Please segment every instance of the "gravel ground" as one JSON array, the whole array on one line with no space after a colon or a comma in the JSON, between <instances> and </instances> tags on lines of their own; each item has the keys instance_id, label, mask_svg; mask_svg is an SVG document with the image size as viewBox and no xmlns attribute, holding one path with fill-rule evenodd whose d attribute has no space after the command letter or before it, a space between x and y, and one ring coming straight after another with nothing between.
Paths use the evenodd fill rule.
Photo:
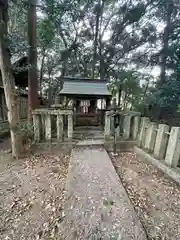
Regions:
<instances>
[{"instance_id":1,"label":"gravel ground","mask_svg":"<svg viewBox=\"0 0 180 240\"><path fill-rule=\"evenodd\" d=\"M0 239L5 240L11 239L22 240L55 239L54 236L55 235L62 217L62 206L64 203L64 189L70 157L70 149L65 147L61 148L58 146L55 150L51 149L51 151L45 147L42 152L39 148L38 153L30 155L31 156L21 160L12 160L10 154L0 154L0 163L2 159L2 164L0 164Z\"/></svg>"},{"instance_id":2,"label":"gravel ground","mask_svg":"<svg viewBox=\"0 0 180 240\"><path fill-rule=\"evenodd\" d=\"M115 167L132 202L145 229L150 240L180 240L180 186L175 183L167 177L160 171L157 168L150 164L148 164L137 159L135 153L122 153L117 157L112 159Z\"/></svg>"}]
</instances>

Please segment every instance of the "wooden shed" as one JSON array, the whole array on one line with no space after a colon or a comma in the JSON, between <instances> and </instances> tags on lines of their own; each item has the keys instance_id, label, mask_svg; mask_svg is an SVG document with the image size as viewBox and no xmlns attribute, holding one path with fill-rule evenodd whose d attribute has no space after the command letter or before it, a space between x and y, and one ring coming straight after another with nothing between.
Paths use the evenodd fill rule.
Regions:
<instances>
[{"instance_id":1,"label":"wooden shed","mask_svg":"<svg viewBox=\"0 0 180 240\"><path fill-rule=\"evenodd\" d=\"M24 58L21 58L13 64L12 65L13 75L15 79L16 90L17 96L18 106L19 110L20 118L23 119L27 118L28 108L27 110L28 104L28 91L27 93L26 87L28 87L28 76L27 61L28 61L27 57L22 57ZM1 72L0 73L0 120L2 120L6 121L7 119L7 108L5 98L4 89L2 81Z\"/></svg>"}]
</instances>

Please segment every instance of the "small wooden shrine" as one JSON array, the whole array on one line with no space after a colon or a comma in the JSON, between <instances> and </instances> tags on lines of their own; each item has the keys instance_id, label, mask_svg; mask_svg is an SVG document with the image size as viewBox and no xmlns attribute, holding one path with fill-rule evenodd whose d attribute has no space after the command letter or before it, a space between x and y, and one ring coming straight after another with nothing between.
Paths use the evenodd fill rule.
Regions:
<instances>
[{"instance_id":1,"label":"small wooden shrine","mask_svg":"<svg viewBox=\"0 0 180 240\"><path fill-rule=\"evenodd\" d=\"M89 79L66 78L63 79L63 87L60 93L61 98L63 95L67 101L71 101L73 106L74 113L74 117L75 125L97 125L104 124L104 118L105 112L110 106L111 98L111 94L108 89L107 84L108 83L106 80L102 80L96 79L95 80Z\"/></svg>"}]
</instances>

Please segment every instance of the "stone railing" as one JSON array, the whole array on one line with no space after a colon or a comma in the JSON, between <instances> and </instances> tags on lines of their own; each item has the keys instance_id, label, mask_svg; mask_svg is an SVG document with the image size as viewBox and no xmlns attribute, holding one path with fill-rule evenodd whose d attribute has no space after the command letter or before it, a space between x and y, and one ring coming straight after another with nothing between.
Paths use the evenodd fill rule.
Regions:
<instances>
[{"instance_id":1,"label":"stone railing","mask_svg":"<svg viewBox=\"0 0 180 240\"><path fill-rule=\"evenodd\" d=\"M67 116L68 121L67 128L67 135L68 139L72 139L73 135L73 111L71 110L48 109L47 109L37 109L33 111L33 115L34 135L34 140L36 141L40 141L43 137L46 140L50 141L52 138L52 117L56 116L56 136L59 141L61 141L63 140L64 130L64 116Z\"/></svg>"},{"instance_id":2,"label":"stone railing","mask_svg":"<svg viewBox=\"0 0 180 240\"><path fill-rule=\"evenodd\" d=\"M139 129L140 119L140 115L142 115L138 112L122 112L116 111L116 113L118 113L120 117L120 120L119 125L116 130L116 135L117 137L121 137L124 140L130 140L128 139L136 140ZM113 125L114 117L113 118L114 111L108 111L107 113L106 111L105 121L105 125L104 134L105 140L111 139L114 133L114 129Z\"/></svg>"},{"instance_id":3,"label":"stone railing","mask_svg":"<svg viewBox=\"0 0 180 240\"><path fill-rule=\"evenodd\" d=\"M160 124L153 122L152 122L147 118L143 117L142 119L141 117L141 122L138 135L137 138L137 146L144 149L145 150L153 155L156 159L163 160L165 164L171 167L177 167L179 163L180 157L180 127L171 127L165 124Z\"/></svg>"},{"instance_id":4,"label":"stone railing","mask_svg":"<svg viewBox=\"0 0 180 240\"><path fill-rule=\"evenodd\" d=\"M120 116L120 120L119 127L120 131L116 131L116 136L121 138L119 140L132 140L136 141L137 146L152 154L156 159L163 160L165 164L171 167L177 167L180 161L180 127L171 127L165 124L159 124L155 122L151 122L149 118L145 117L140 117L140 113L132 112L123 113L125 112L119 112ZM114 111L106 112L104 136L106 140L112 139L114 133L113 122L113 117Z\"/></svg>"},{"instance_id":5,"label":"stone railing","mask_svg":"<svg viewBox=\"0 0 180 240\"><path fill-rule=\"evenodd\" d=\"M171 127L165 124L159 124L155 122L151 122L149 118L145 117L140 117L140 113L132 112L124 113L119 111L120 115L120 123L119 125L120 131L116 131L116 136L121 138L118 140L132 140L136 141L136 145L152 155L155 159L162 160L162 162L170 167L176 168L180 163L180 127ZM105 129L104 134L105 140L111 140L114 132L112 126L113 122L113 111L108 111L110 112L106 112L105 125Z\"/></svg>"}]
</instances>

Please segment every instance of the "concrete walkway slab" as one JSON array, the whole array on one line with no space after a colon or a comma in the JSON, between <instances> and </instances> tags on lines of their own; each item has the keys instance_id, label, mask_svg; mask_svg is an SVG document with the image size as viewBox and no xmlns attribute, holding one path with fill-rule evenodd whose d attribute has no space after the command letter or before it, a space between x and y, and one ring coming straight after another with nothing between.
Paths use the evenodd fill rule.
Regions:
<instances>
[{"instance_id":1,"label":"concrete walkway slab","mask_svg":"<svg viewBox=\"0 0 180 240\"><path fill-rule=\"evenodd\" d=\"M100 140L96 139L91 139L93 140L84 140L80 141L75 145L80 146L88 146L97 145L95 146L99 145L103 145L102 146L104 145L104 141L99 139Z\"/></svg>"},{"instance_id":2,"label":"concrete walkway slab","mask_svg":"<svg viewBox=\"0 0 180 240\"><path fill-rule=\"evenodd\" d=\"M65 205L63 221L61 225L61 239L74 240L88 239L95 240L101 239L106 240L129 240L133 239L140 240L147 240L146 235L123 186L118 177L107 153L103 148L90 149L84 148L77 148L72 151L72 153L69 170L66 187L67 192L66 195L67 200Z\"/></svg>"}]
</instances>

